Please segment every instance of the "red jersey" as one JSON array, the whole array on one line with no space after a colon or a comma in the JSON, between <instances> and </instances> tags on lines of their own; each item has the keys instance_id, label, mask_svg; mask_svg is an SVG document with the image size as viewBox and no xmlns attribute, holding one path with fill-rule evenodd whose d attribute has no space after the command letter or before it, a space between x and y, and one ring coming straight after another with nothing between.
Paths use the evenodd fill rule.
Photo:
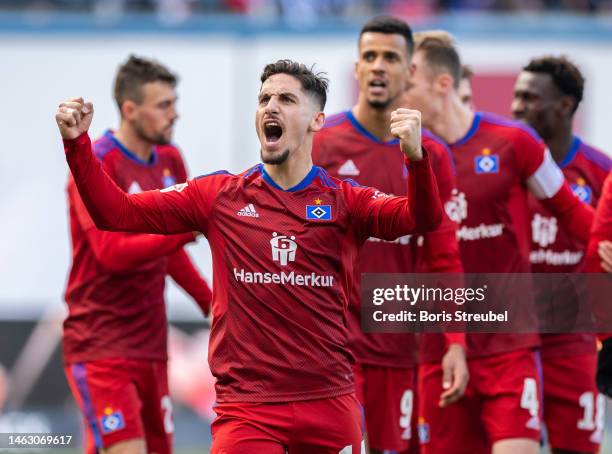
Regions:
<instances>
[{"instance_id":1,"label":"red jersey","mask_svg":"<svg viewBox=\"0 0 612 454\"><path fill-rule=\"evenodd\" d=\"M428 262L432 271L446 272L450 263L461 268L455 233L456 225L445 215L442 224L436 232L443 231L451 234L438 236L439 241L427 240L427 246L423 248L424 236L407 235L388 242L375 237L368 238L359 253L355 267L356 278L350 291L348 320L349 334L349 346L359 363L388 367L411 367L415 364L416 344L415 334L409 333L362 333L361 325L360 277L362 273L402 273L417 272L418 262ZM313 147L313 162L327 170L331 175L341 178L351 177L364 185L374 187L388 194L406 195L408 174L404 156L399 147L399 139L383 142L366 130L349 110L327 118L324 128L315 135ZM422 142L429 155L443 204L447 203L455 186L454 170L449 150L440 140L424 130ZM441 252L437 254L433 252L434 248Z\"/></svg>"},{"instance_id":2,"label":"red jersey","mask_svg":"<svg viewBox=\"0 0 612 454\"><path fill-rule=\"evenodd\" d=\"M567 233L560 225L556 217L532 196L529 196L529 205L531 212L531 252L530 257L533 273L568 273L578 271L587 243ZM584 203L595 207L600 197L604 181L612 167L612 159L604 153L582 142L578 137L574 137L571 147L566 158L559 165L574 194ZM541 336L543 356L563 356L587 354L596 352L595 334L585 334L573 334L546 334Z\"/></svg>"},{"instance_id":3,"label":"red jersey","mask_svg":"<svg viewBox=\"0 0 612 454\"><path fill-rule=\"evenodd\" d=\"M212 252L214 275L213 317L209 350L210 368L216 379L217 401L284 402L332 397L353 392L354 388L347 340L346 313L349 293L354 277L353 266L359 247L371 236L389 240L417 231L437 228L442 216L439 196L428 158L409 164L408 197L390 196L376 190L330 177L322 168L314 166L300 184L287 190L280 189L260 164L237 176L223 171L197 178L162 191L150 191L129 196L116 188L90 153L89 139L85 133L78 139L65 142L67 159L85 203L90 207L97 225L115 229L164 233L200 231L207 236Z\"/></svg>"},{"instance_id":4,"label":"red jersey","mask_svg":"<svg viewBox=\"0 0 612 454\"><path fill-rule=\"evenodd\" d=\"M169 254L176 265L178 280L184 283L193 279L184 277L191 264L181 246L194 239L192 234L168 236L102 232L96 228L71 178L67 188L69 205L72 246L72 265L68 279L65 295L69 313L64 323L64 360L70 363L115 357L165 360L167 320L163 295L166 275L169 269ZM186 171L178 150L172 146L159 146L155 148L149 162L144 162L122 146L109 131L94 144L95 153L107 172L124 191L133 193L155 188L161 188L185 181ZM207 285L199 278L205 290Z\"/></svg>"},{"instance_id":5,"label":"red jersey","mask_svg":"<svg viewBox=\"0 0 612 454\"><path fill-rule=\"evenodd\" d=\"M585 263L586 271L590 273L599 273L603 272L600 259L597 250L599 242L606 240L612 241L612 172L610 172L605 181L597 207L595 218L592 228L591 233L586 252Z\"/></svg>"},{"instance_id":6,"label":"red jersey","mask_svg":"<svg viewBox=\"0 0 612 454\"><path fill-rule=\"evenodd\" d=\"M566 228L571 229L569 233L583 239L587 239L593 212L574 197L560 170L535 132L523 124L486 113L477 112L474 116L473 123L465 136L450 146L457 168L459 212L462 219L458 234L463 265L466 273L521 273L530 272L529 254L530 250L529 217L527 190L531 191L546 207L554 212ZM468 355L473 356L482 356L533 347L540 343L536 334L479 334L468 336Z\"/></svg>"}]
</instances>

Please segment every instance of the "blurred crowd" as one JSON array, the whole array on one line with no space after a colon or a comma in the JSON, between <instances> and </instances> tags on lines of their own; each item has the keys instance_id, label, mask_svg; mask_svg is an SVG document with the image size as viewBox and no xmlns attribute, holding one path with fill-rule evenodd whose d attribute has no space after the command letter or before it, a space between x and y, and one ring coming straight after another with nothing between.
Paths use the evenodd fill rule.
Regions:
<instances>
[{"instance_id":1,"label":"blurred crowd","mask_svg":"<svg viewBox=\"0 0 612 454\"><path fill-rule=\"evenodd\" d=\"M0 0L0 9L9 10L56 10L79 11L103 11L107 10L137 12L155 11L162 14L169 13L183 17L188 17L193 14L208 13L255 15L293 15L302 17L355 16L382 13L424 15L458 11L515 12L571 12L594 13L612 11L612 0Z\"/></svg>"}]
</instances>

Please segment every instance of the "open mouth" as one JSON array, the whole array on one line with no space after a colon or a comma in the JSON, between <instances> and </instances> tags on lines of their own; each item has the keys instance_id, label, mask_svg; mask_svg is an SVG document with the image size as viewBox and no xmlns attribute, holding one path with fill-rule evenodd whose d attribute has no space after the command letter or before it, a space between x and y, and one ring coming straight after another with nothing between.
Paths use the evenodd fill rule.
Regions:
<instances>
[{"instance_id":1,"label":"open mouth","mask_svg":"<svg viewBox=\"0 0 612 454\"><path fill-rule=\"evenodd\" d=\"M376 79L369 82L369 87L375 90L376 91L380 91L386 88L387 87L387 83L383 80L379 79Z\"/></svg>"},{"instance_id":2,"label":"open mouth","mask_svg":"<svg viewBox=\"0 0 612 454\"><path fill-rule=\"evenodd\" d=\"M283 133L283 129L281 125L277 121L273 120L269 120L264 123L264 132L266 139L267 143L274 143L278 141L282 137Z\"/></svg>"}]
</instances>

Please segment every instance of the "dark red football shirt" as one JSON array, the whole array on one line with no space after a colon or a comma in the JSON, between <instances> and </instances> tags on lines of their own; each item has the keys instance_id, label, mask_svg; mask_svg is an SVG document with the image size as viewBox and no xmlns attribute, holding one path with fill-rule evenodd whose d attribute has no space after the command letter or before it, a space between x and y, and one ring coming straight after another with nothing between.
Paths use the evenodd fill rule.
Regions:
<instances>
[{"instance_id":1,"label":"dark red football shirt","mask_svg":"<svg viewBox=\"0 0 612 454\"><path fill-rule=\"evenodd\" d=\"M532 196L529 196L529 205L531 212L531 252L530 257L533 273L567 273L580 271L586 243L567 233L554 215ZM612 168L612 159L603 152L585 143L575 136L572 145L566 158L559 165L574 194L584 203L595 207L601 195L604 180ZM596 352L595 334L575 334L542 334L542 353L544 357L578 355Z\"/></svg>"},{"instance_id":2,"label":"dark red football shirt","mask_svg":"<svg viewBox=\"0 0 612 454\"><path fill-rule=\"evenodd\" d=\"M605 180L600 199L597 207L596 214L586 252L585 265L586 271L590 273L599 273L603 272L600 259L597 250L599 242L606 240L612 241L612 172L610 172Z\"/></svg>"},{"instance_id":3,"label":"dark red football shirt","mask_svg":"<svg viewBox=\"0 0 612 454\"><path fill-rule=\"evenodd\" d=\"M287 190L279 188L260 164L237 176L223 171L197 178L161 191L151 191L128 196L112 183L90 151L89 137L85 134L76 140L65 141L66 155L80 192L98 225L105 228L168 234L199 230L207 236L212 250L214 276L213 317L208 358L216 381L217 402L238 401L265 402L305 400L343 395L354 391L346 326L348 295L352 286L354 262L360 246L371 236L389 240L418 231L435 229L440 223L442 212L435 180L427 156L422 161L409 163L408 197L391 196L373 189L333 178L314 165L301 183Z\"/></svg>"},{"instance_id":4,"label":"dark red football shirt","mask_svg":"<svg viewBox=\"0 0 612 454\"><path fill-rule=\"evenodd\" d=\"M473 123L464 137L450 146L457 167L458 199L462 201L460 211L461 225L458 231L462 261L466 273L524 273L532 270L529 259L530 247L529 212L527 198L528 191L532 192L541 202L556 215L571 235L586 241L593 217L592 210L574 197L560 170L534 131L520 123L487 113L479 112L474 115ZM468 354L472 356L482 356L534 347L540 343L537 334L468 334Z\"/></svg>"},{"instance_id":5,"label":"dark red football shirt","mask_svg":"<svg viewBox=\"0 0 612 454\"><path fill-rule=\"evenodd\" d=\"M97 229L82 201L72 178L67 186L72 246L72 264L65 293L69 313L64 323L64 360L69 363L113 357L120 357L165 360L167 356L166 347L167 320L163 296L166 274L169 273L187 288L194 282L192 293L204 305L210 298L210 292L181 247L195 238L189 233L170 236L104 232ZM94 144L95 153L105 169L122 190L133 193L170 186L186 181L186 171L178 150L172 146L155 147L150 162L144 162L121 145L109 131ZM173 257L170 264L167 256Z\"/></svg>"},{"instance_id":6,"label":"dark red football shirt","mask_svg":"<svg viewBox=\"0 0 612 454\"><path fill-rule=\"evenodd\" d=\"M362 273L408 273L426 270L436 272L462 271L455 234L457 225L445 215L441 225L436 231L423 235L407 235L387 241L374 237L368 238L359 253L355 267L356 277L350 292L348 321L349 333L349 346L359 363L396 368L412 367L416 358L416 341L414 333L398 334L362 333L361 326L360 277ZM388 194L406 195L408 173L404 156L399 147L399 139L383 142L369 132L360 124L351 111L346 111L327 118L324 128L315 135L313 147L313 163L326 169L330 175L340 178L352 178L366 186L374 187ZM456 186L452 160L449 149L429 131L423 131L422 143L429 155L438 186L442 204L448 203Z\"/></svg>"}]
</instances>

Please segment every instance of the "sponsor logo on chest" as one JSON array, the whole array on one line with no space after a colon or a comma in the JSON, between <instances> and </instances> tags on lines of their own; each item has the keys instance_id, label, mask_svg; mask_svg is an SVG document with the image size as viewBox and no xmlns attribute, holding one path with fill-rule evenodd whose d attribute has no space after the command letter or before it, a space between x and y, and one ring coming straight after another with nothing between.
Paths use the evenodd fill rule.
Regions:
<instances>
[{"instance_id":1,"label":"sponsor logo on chest","mask_svg":"<svg viewBox=\"0 0 612 454\"><path fill-rule=\"evenodd\" d=\"M294 271L286 271L282 269L292 263L298 261L298 243L294 235L284 235L274 231L269 242L272 262L277 263L281 268L280 272L267 271L255 271L234 267L233 272L236 281L246 284L271 284L301 286L316 287L333 287L335 280L334 275L324 275L313 272L309 273L301 273Z\"/></svg>"}]
</instances>

